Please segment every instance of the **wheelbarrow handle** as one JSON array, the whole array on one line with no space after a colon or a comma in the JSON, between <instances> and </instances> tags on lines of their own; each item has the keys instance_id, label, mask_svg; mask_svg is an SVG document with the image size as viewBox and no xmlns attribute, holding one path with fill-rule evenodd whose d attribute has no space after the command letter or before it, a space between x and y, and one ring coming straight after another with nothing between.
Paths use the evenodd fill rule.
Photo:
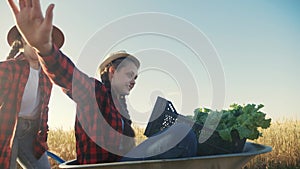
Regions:
<instances>
[{"instance_id":1,"label":"wheelbarrow handle","mask_svg":"<svg viewBox=\"0 0 300 169\"><path fill-rule=\"evenodd\" d=\"M55 154L49 151L46 151L48 156L55 160L58 164L60 164L65 162L65 160L64 160Z\"/></svg>"}]
</instances>

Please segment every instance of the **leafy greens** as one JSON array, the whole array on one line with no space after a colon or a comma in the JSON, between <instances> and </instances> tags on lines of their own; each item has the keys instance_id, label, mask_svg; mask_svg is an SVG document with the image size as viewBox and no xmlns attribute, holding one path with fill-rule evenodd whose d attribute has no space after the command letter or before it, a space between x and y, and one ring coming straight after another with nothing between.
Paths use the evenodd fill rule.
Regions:
<instances>
[{"instance_id":1,"label":"leafy greens","mask_svg":"<svg viewBox=\"0 0 300 169\"><path fill-rule=\"evenodd\" d=\"M261 128L265 129L269 127L272 119L266 119L266 114L259 110L265 106L261 104L258 105L254 104L240 105L236 104L232 104L228 110L214 111L207 108L199 108L195 109L194 113L193 120L202 125L204 125L205 121L209 118L209 123L215 125L218 123L216 130L222 139L228 141L232 142L231 132L236 130L238 132L240 139L246 138L252 140L256 139L263 135L257 128Z\"/></svg>"}]
</instances>

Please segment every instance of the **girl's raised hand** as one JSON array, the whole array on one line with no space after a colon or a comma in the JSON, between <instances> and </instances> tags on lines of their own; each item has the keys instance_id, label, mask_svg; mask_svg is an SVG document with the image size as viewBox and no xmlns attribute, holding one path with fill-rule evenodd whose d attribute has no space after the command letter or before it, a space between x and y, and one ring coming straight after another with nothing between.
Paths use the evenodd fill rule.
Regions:
<instances>
[{"instance_id":1,"label":"girl's raised hand","mask_svg":"<svg viewBox=\"0 0 300 169\"><path fill-rule=\"evenodd\" d=\"M52 49L52 34L53 24L52 26L53 14L54 4L49 5L46 11L45 17L43 16L40 3L40 0L19 0L19 8L13 0L7 0L10 6L14 15L16 24L18 29L27 43L38 50L42 55L49 53Z\"/></svg>"}]
</instances>

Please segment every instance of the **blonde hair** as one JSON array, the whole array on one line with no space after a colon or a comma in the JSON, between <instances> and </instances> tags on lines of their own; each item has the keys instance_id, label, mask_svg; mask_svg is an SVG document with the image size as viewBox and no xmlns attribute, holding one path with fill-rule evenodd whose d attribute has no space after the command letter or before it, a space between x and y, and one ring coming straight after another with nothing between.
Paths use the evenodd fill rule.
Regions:
<instances>
[{"instance_id":1,"label":"blonde hair","mask_svg":"<svg viewBox=\"0 0 300 169\"><path fill-rule=\"evenodd\" d=\"M11 50L10 50L9 54L6 59L9 60L7 59L11 59L13 58L19 53L21 48L23 48L23 45L20 39L16 39L12 44L11 46Z\"/></svg>"}]
</instances>

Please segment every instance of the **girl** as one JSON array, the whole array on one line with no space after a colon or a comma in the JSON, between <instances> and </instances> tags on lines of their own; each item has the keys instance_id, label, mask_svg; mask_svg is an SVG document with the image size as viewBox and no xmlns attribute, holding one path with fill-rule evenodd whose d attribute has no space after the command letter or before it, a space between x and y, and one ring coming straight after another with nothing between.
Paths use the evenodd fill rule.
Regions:
<instances>
[{"instance_id":1,"label":"girl","mask_svg":"<svg viewBox=\"0 0 300 169\"><path fill-rule=\"evenodd\" d=\"M15 25L8 33L7 39L11 49L6 61L0 62L0 168L10 168L15 169L17 166L16 160L18 159L19 164L25 168L50 168L50 166L46 152L47 148L47 139L48 127L47 123L48 119L48 106L52 85L49 79L42 70L39 63L36 50L27 44L21 36ZM63 34L56 26L53 30L54 39L54 43L61 47L63 43Z\"/></svg>"}]
</instances>

